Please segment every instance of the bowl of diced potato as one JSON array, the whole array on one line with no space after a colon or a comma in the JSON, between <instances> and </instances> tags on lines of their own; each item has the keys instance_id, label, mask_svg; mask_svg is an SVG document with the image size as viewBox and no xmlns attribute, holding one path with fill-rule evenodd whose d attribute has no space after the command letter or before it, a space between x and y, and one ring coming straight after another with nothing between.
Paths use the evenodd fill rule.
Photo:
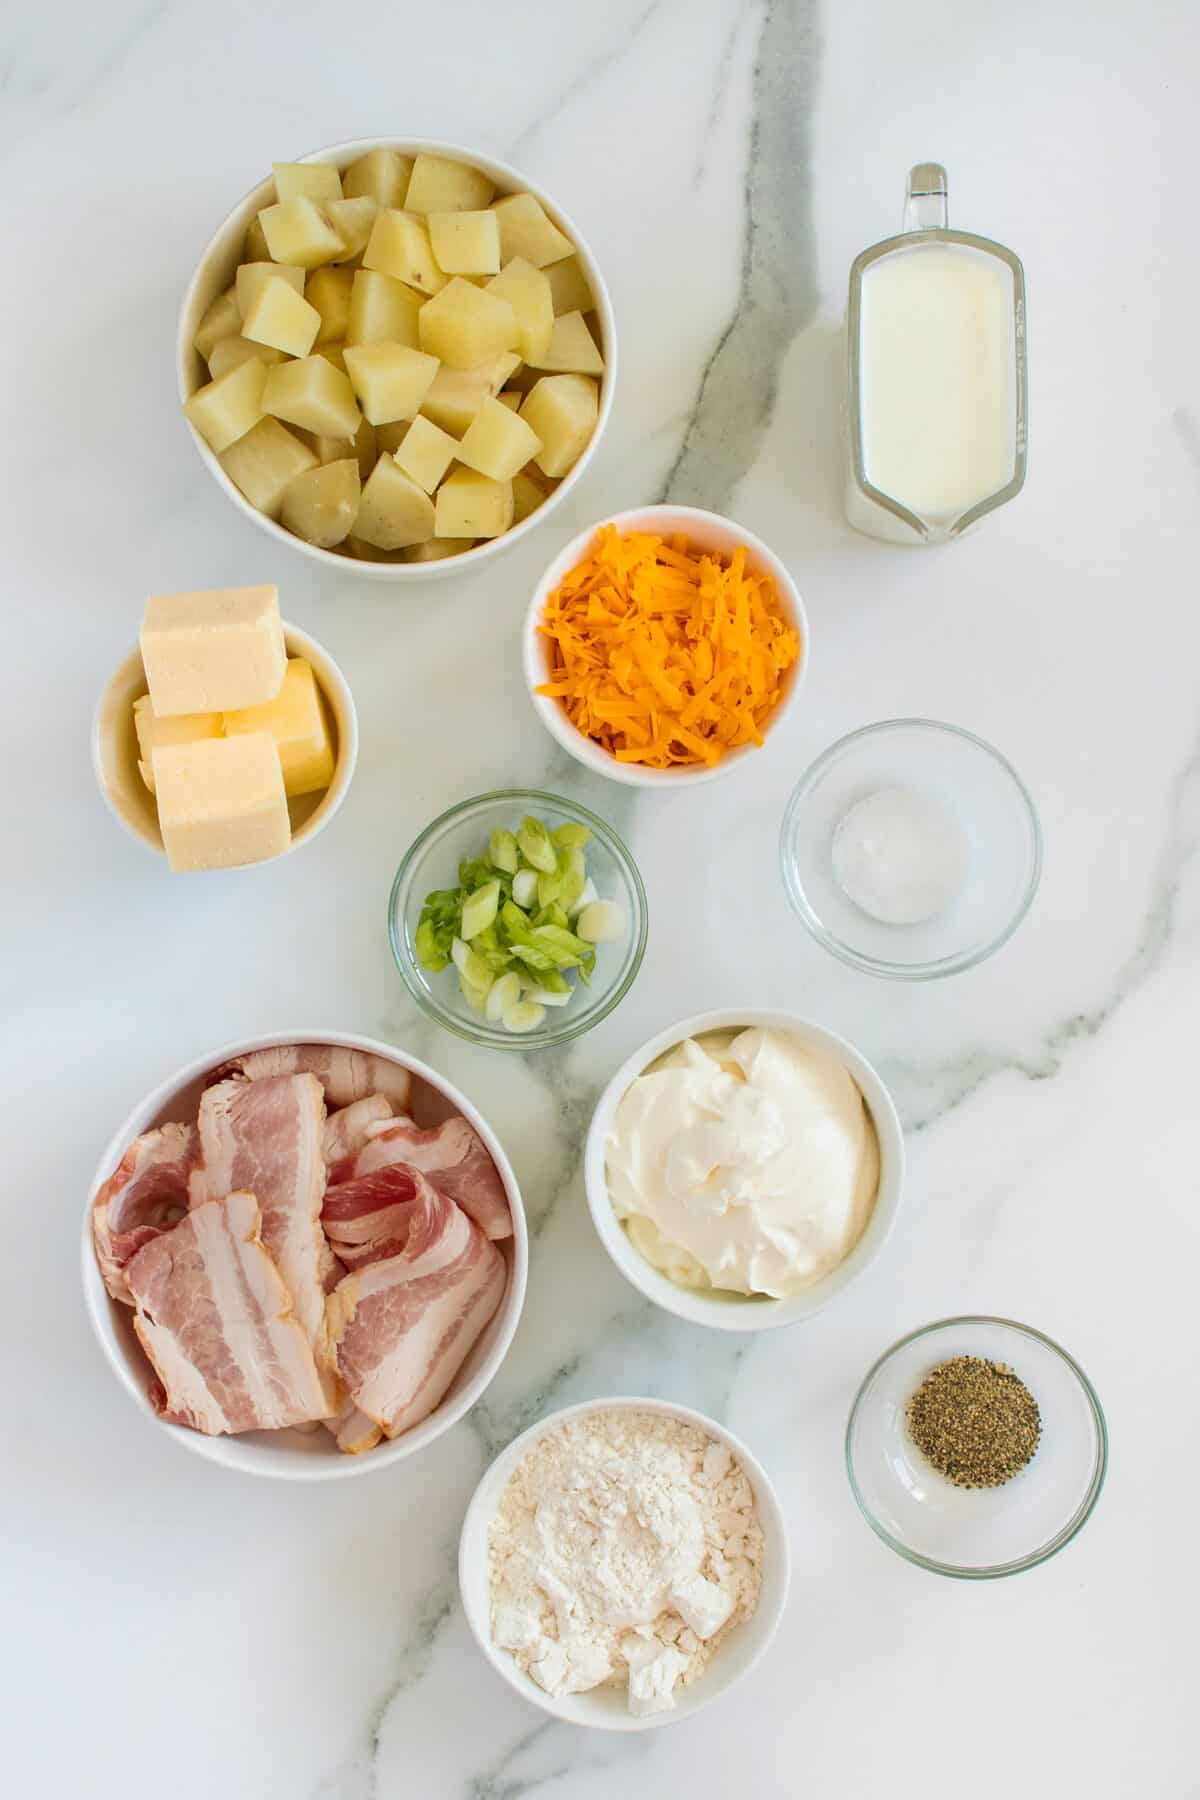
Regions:
<instances>
[{"instance_id":1,"label":"bowl of diced potato","mask_svg":"<svg viewBox=\"0 0 1200 1800\"><path fill-rule=\"evenodd\" d=\"M580 478L594 454L610 412L616 371L616 340L609 294L591 252L568 216L520 173L477 152L433 141L364 138L281 163L242 200L211 239L184 299L178 337L178 380L183 412L203 462L232 501L270 534L330 567L389 581L444 573L473 564L527 533Z\"/></svg>"}]
</instances>

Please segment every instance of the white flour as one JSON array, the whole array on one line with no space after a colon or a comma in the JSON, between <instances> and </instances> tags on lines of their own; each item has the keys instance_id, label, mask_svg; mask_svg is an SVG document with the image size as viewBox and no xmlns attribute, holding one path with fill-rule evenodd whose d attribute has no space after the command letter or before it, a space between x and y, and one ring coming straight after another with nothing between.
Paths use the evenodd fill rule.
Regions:
<instances>
[{"instance_id":1,"label":"white flour","mask_svg":"<svg viewBox=\"0 0 1200 1800\"><path fill-rule=\"evenodd\" d=\"M630 1711L643 1715L673 1706L673 1689L694 1680L729 1629L756 1609L764 1543L749 1482L726 1447L689 1423L655 1414L613 1408L570 1421L537 1442L509 1480L489 1534L492 1633L495 1644L510 1651L522 1668L550 1694L581 1692L605 1683L628 1685Z\"/></svg>"}]
</instances>

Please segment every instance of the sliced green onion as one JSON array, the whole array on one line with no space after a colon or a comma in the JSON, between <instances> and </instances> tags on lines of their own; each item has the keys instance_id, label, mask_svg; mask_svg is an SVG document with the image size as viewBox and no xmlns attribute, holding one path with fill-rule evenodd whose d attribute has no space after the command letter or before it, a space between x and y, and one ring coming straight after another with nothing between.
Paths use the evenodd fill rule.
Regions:
<instances>
[{"instance_id":1,"label":"sliced green onion","mask_svg":"<svg viewBox=\"0 0 1200 1800\"><path fill-rule=\"evenodd\" d=\"M487 962L464 941L456 937L453 942L451 952L452 959L465 983L486 995L492 984L493 976Z\"/></svg>"},{"instance_id":2,"label":"sliced green onion","mask_svg":"<svg viewBox=\"0 0 1200 1800\"><path fill-rule=\"evenodd\" d=\"M479 1014L485 1014L487 999L491 989L480 989L470 982L460 972L459 979L460 990L465 1001L472 1011Z\"/></svg>"},{"instance_id":3,"label":"sliced green onion","mask_svg":"<svg viewBox=\"0 0 1200 1800\"><path fill-rule=\"evenodd\" d=\"M558 847L565 850L580 849L590 841L592 834L589 827L580 823L566 822L555 829L551 834L552 841Z\"/></svg>"},{"instance_id":4,"label":"sliced green onion","mask_svg":"<svg viewBox=\"0 0 1200 1800\"><path fill-rule=\"evenodd\" d=\"M588 905L598 899L598 893L590 876L585 882L583 889L575 901L567 907L569 919L574 919Z\"/></svg>"},{"instance_id":5,"label":"sliced green onion","mask_svg":"<svg viewBox=\"0 0 1200 1800\"><path fill-rule=\"evenodd\" d=\"M497 916L500 898L500 883L492 879L471 893L463 903L460 934L463 939L470 940L492 925Z\"/></svg>"},{"instance_id":6,"label":"sliced green onion","mask_svg":"<svg viewBox=\"0 0 1200 1800\"><path fill-rule=\"evenodd\" d=\"M530 968L539 972L552 971L556 966L550 954L534 945L521 943L512 945L512 956Z\"/></svg>"},{"instance_id":7,"label":"sliced green onion","mask_svg":"<svg viewBox=\"0 0 1200 1800\"><path fill-rule=\"evenodd\" d=\"M419 960L423 967L435 973L439 972L447 967L450 959L441 951L436 942L434 926L431 919L422 918L415 935L415 949Z\"/></svg>"},{"instance_id":8,"label":"sliced green onion","mask_svg":"<svg viewBox=\"0 0 1200 1800\"><path fill-rule=\"evenodd\" d=\"M486 1017L493 1022L499 1022L507 1011L519 1002L522 992L522 980L516 973L510 972L499 977L493 984L487 996L485 1008Z\"/></svg>"},{"instance_id":9,"label":"sliced green onion","mask_svg":"<svg viewBox=\"0 0 1200 1800\"><path fill-rule=\"evenodd\" d=\"M544 873L554 873L557 867L556 853L544 824L532 817L526 815L517 834L517 840L522 855L532 868Z\"/></svg>"},{"instance_id":10,"label":"sliced green onion","mask_svg":"<svg viewBox=\"0 0 1200 1800\"><path fill-rule=\"evenodd\" d=\"M624 911L617 903L606 900L595 900L582 909L576 921L576 929L580 938L591 944L615 942L624 937L627 927Z\"/></svg>"},{"instance_id":11,"label":"sliced green onion","mask_svg":"<svg viewBox=\"0 0 1200 1800\"><path fill-rule=\"evenodd\" d=\"M522 1000L509 1007L503 1016L503 1023L506 1030L513 1033L525 1033L535 1029L543 1022L545 1015L544 1007L528 1000Z\"/></svg>"},{"instance_id":12,"label":"sliced green onion","mask_svg":"<svg viewBox=\"0 0 1200 1800\"><path fill-rule=\"evenodd\" d=\"M513 898L518 906L528 909L533 907L537 902L538 896L539 876L535 870L526 868L518 871L513 878L512 889Z\"/></svg>"},{"instance_id":13,"label":"sliced green onion","mask_svg":"<svg viewBox=\"0 0 1200 1800\"><path fill-rule=\"evenodd\" d=\"M561 992L540 986L531 986L525 992L525 1000L544 1007L562 1007L567 1005L571 998L571 989Z\"/></svg>"},{"instance_id":14,"label":"sliced green onion","mask_svg":"<svg viewBox=\"0 0 1200 1800\"><path fill-rule=\"evenodd\" d=\"M587 880L586 861L581 849L571 848L560 852L558 869L559 883L558 899L565 908L569 909L581 895Z\"/></svg>"},{"instance_id":15,"label":"sliced green onion","mask_svg":"<svg viewBox=\"0 0 1200 1800\"><path fill-rule=\"evenodd\" d=\"M537 880L537 899L540 907L547 908L557 900L561 891L563 878L557 871L553 873L540 873Z\"/></svg>"},{"instance_id":16,"label":"sliced green onion","mask_svg":"<svg viewBox=\"0 0 1200 1800\"><path fill-rule=\"evenodd\" d=\"M519 857L517 841L514 833L499 828L491 830L489 842L489 857L493 867L514 876L519 868Z\"/></svg>"}]
</instances>

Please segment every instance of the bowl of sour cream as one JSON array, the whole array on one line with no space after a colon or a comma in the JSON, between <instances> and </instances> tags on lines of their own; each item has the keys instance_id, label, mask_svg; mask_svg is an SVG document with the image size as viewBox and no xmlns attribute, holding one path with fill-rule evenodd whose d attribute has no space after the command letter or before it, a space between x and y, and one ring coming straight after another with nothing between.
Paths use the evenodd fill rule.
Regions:
<instances>
[{"instance_id":1,"label":"bowl of sour cream","mask_svg":"<svg viewBox=\"0 0 1200 1800\"><path fill-rule=\"evenodd\" d=\"M758 1331L795 1323L818 1312L865 1270L883 1248L899 1209L904 1167L903 1133L893 1100L874 1067L851 1044L819 1025L784 1011L710 1011L687 1019L651 1038L618 1069L595 1107L585 1150L585 1186L595 1230L615 1264L639 1292L678 1317L726 1331Z\"/></svg>"}]
</instances>

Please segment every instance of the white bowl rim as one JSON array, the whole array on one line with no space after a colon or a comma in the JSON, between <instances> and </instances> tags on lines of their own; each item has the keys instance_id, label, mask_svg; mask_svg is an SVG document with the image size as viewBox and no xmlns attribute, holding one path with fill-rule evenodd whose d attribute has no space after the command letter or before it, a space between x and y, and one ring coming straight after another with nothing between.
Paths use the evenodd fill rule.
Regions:
<instances>
[{"instance_id":1,"label":"white bowl rim","mask_svg":"<svg viewBox=\"0 0 1200 1800\"><path fill-rule=\"evenodd\" d=\"M602 1091L592 1115L584 1150L584 1178L588 1207L598 1236L616 1267L639 1293L661 1308L693 1324L733 1332L762 1332L802 1323L818 1314L879 1257L894 1227L902 1198L905 1162L904 1134L893 1098L876 1069L855 1045L818 1022L782 1009L723 1008L691 1016L655 1034L624 1061ZM880 1176L875 1205L858 1242L840 1265L799 1295L778 1299L714 1300L700 1290L684 1289L653 1268L630 1242L612 1208L606 1181L606 1148L608 1132L619 1101L634 1079L652 1062L686 1038L710 1031L753 1027L775 1028L817 1045L842 1061L861 1091L875 1126L880 1156Z\"/></svg>"},{"instance_id":2,"label":"white bowl rim","mask_svg":"<svg viewBox=\"0 0 1200 1800\"><path fill-rule=\"evenodd\" d=\"M594 458L612 411L618 371L618 347L615 317L607 284L596 257L574 221L545 188L508 163L481 150L446 140L411 137L369 137L345 140L310 151L293 160L306 163L338 159L348 161L373 149L388 148L407 154L430 153L468 162L514 191L530 192L547 208L573 242L591 289L604 332L605 371L599 382L599 412L590 441L565 477L533 513L498 537L478 543L470 551L428 563L372 563L319 548L304 541L252 506L226 474L213 452L185 417L184 422L207 469L227 497L273 538L302 553L322 567L384 583L443 578L478 566L483 560L526 536L531 527L544 520L581 478ZM233 220L273 178L269 176L254 184L228 212L207 241L183 296L177 325L176 372L181 405L194 390L187 373L192 344L185 330L196 292L219 243Z\"/></svg>"},{"instance_id":3,"label":"white bowl rim","mask_svg":"<svg viewBox=\"0 0 1200 1800\"><path fill-rule=\"evenodd\" d=\"M290 621L280 619L287 651L294 651L311 663L321 689L331 688L341 710L338 726L338 755L332 782L314 811L294 833L286 849L265 861L276 862L319 836L344 804L357 766L360 738L356 703L343 671L324 645ZM102 721L106 702L113 685L141 650L136 643L114 668L99 695L93 712L90 745L92 768L102 798L109 812L131 839L162 861L166 851L138 830L117 805L104 778ZM239 869L256 869L265 865L257 862L209 872L234 873Z\"/></svg>"},{"instance_id":4,"label":"white bowl rim","mask_svg":"<svg viewBox=\"0 0 1200 1800\"><path fill-rule=\"evenodd\" d=\"M709 783L734 772L767 749L780 724L791 714L808 677L811 654L811 635L807 611L800 589L783 559L753 532L727 516L689 506L655 503L603 516L573 538L551 562L538 582L526 613L522 637L522 664L527 693L538 717L554 739L585 768L623 785L661 791ZM768 569L799 632L803 652L785 695L768 720L762 746L746 745L725 754L715 767L657 770L620 762L583 735L567 718L558 702L535 691L545 677L538 627L547 594L584 555L598 530L609 523L621 531L692 528L696 535L714 527L734 535Z\"/></svg>"},{"instance_id":5,"label":"white bowl rim","mask_svg":"<svg viewBox=\"0 0 1200 1800\"><path fill-rule=\"evenodd\" d=\"M561 1408L538 1420L510 1442L489 1464L472 1494L460 1531L458 1566L460 1594L469 1629L486 1658L516 1692L552 1716L591 1729L631 1732L683 1723L736 1686L759 1662L773 1642L786 1605L791 1579L791 1551L785 1517L774 1483L758 1457L727 1425L687 1405L660 1398L622 1395L592 1399ZM511 1656L493 1644L486 1622L476 1616L471 1575L479 1568L473 1540L486 1552L487 1532L502 1488L536 1441L570 1420L609 1410L639 1410L682 1420L727 1444L754 1487L756 1508L770 1542L758 1604L746 1627L761 1619L761 1640L742 1668L685 1708L640 1717L615 1711L594 1720L583 1720L525 1676ZM701 1689L720 1666L719 1652L697 1683ZM568 1701L587 1700L587 1694L562 1697Z\"/></svg>"},{"instance_id":6,"label":"white bowl rim","mask_svg":"<svg viewBox=\"0 0 1200 1800\"><path fill-rule=\"evenodd\" d=\"M506 1358L523 1309L528 1273L528 1236L522 1196L514 1171L493 1129L456 1085L418 1057L380 1039L322 1028L277 1031L238 1038L193 1058L159 1084L132 1109L105 1148L85 1200L81 1240L81 1270L86 1310L101 1350L120 1383L146 1418L184 1447L214 1463L246 1473L276 1479L306 1481L346 1479L376 1471L412 1456L452 1427L479 1400ZM177 1093L233 1057L289 1043L327 1045L363 1050L399 1064L443 1094L478 1131L501 1176L513 1219L513 1253L508 1283L497 1316L508 1316L488 1356L469 1382L412 1430L360 1455L298 1456L294 1462L264 1446L242 1443L237 1436L213 1437L162 1421L154 1412L145 1394L148 1368L139 1380L114 1338L111 1309L120 1304L109 1297L96 1261L92 1237L92 1212L96 1194L116 1166L124 1150Z\"/></svg>"}]
</instances>

